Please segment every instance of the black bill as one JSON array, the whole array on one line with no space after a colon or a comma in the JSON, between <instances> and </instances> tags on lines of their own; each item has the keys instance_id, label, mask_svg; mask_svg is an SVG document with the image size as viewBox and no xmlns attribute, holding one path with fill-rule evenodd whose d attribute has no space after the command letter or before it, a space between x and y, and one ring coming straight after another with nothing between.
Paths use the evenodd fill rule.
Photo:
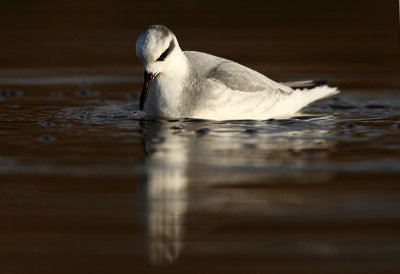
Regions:
<instances>
[{"instance_id":1,"label":"black bill","mask_svg":"<svg viewBox=\"0 0 400 274\"><path fill-rule=\"evenodd\" d=\"M145 71L144 74L144 81L143 86L140 97L140 110L143 110L148 94L150 86L155 77L156 74L148 73L150 72Z\"/></svg>"}]
</instances>

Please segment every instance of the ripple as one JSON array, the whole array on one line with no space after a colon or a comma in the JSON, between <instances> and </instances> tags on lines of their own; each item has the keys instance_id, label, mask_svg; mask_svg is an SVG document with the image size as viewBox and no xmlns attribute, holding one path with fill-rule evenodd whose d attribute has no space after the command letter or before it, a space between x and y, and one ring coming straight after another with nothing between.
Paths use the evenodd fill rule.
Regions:
<instances>
[{"instance_id":1,"label":"ripple","mask_svg":"<svg viewBox=\"0 0 400 274\"><path fill-rule=\"evenodd\" d=\"M17 89L9 88L5 89L0 90L0 99L10 98L21 97L23 94L23 92Z\"/></svg>"},{"instance_id":2,"label":"ripple","mask_svg":"<svg viewBox=\"0 0 400 274\"><path fill-rule=\"evenodd\" d=\"M48 135L44 135L40 137L39 136L38 140L43 143L48 143L53 142L57 139L55 137Z\"/></svg>"},{"instance_id":3,"label":"ripple","mask_svg":"<svg viewBox=\"0 0 400 274\"><path fill-rule=\"evenodd\" d=\"M77 95L75 96L82 97L94 97L99 96L100 92L98 91L87 89L81 89L83 90L78 90L75 94Z\"/></svg>"},{"instance_id":4,"label":"ripple","mask_svg":"<svg viewBox=\"0 0 400 274\"><path fill-rule=\"evenodd\" d=\"M205 135L209 133L210 131L210 129L208 128L201 128L199 129L198 129L194 132L196 132L196 135L200 137Z\"/></svg>"}]
</instances>

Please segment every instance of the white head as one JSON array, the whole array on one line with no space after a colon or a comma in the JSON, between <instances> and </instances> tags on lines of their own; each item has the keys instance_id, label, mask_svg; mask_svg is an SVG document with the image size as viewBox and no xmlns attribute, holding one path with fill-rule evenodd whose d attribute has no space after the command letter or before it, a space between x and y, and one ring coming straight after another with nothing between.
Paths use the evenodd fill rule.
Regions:
<instances>
[{"instance_id":1,"label":"white head","mask_svg":"<svg viewBox=\"0 0 400 274\"><path fill-rule=\"evenodd\" d=\"M171 63L168 57L172 56L179 47L178 42L175 36L169 29L164 26L160 25L152 25L142 31L137 40L136 45L136 53L138 58L143 65L145 70L152 73L159 73L163 71Z\"/></svg>"},{"instance_id":2,"label":"white head","mask_svg":"<svg viewBox=\"0 0 400 274\"><path fill-rule=\"evenodd\" d=\"M139 60L143 64L144 70L144 83L140 100L140 109L143 109L151 83L157 75L170 71L174 71L179 61L178 57L183 55L175 36L167 27L160 25L152 25L145 29L139 36L136 43L136 54Z\"/></svg>"}]
</instances>

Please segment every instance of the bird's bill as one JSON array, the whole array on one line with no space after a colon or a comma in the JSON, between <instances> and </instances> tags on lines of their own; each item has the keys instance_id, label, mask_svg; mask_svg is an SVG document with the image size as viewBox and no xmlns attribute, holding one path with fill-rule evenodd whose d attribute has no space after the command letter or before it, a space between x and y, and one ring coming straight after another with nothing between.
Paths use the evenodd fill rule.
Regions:
<instances>
[{"instance_id":1,"label":"bird's bill","mask_svg":"<svg viewBox=\"0 0 400 274\"><path fill-rule=\"evenodd\" d=\"M157 74L150 73L146 71L144 71L144 81L140 97L140 110L143 110L148 94L150 86L156 75Z\"/></svg>"}]
</instances>

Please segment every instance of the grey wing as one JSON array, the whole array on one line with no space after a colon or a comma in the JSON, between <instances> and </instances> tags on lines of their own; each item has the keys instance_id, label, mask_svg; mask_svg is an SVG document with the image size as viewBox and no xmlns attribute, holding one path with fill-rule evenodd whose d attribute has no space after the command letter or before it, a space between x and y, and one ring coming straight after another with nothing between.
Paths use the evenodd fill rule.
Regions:
<instances>
[{"instance_id":1,"label":"grey wing","mask_svg":"<svg viewBox=\"0 0 400 274\"><path fill-rule=\"evenodd\" d=\"M218 82L235 91L250 92L264 91L268 92L281 92L286 94L290 94L293 90L289 87L278 83L255 71L239 64L228 60L222 60L221 62L211 69L207 76L208 79Z\"/></svg>"}]
</instances>

